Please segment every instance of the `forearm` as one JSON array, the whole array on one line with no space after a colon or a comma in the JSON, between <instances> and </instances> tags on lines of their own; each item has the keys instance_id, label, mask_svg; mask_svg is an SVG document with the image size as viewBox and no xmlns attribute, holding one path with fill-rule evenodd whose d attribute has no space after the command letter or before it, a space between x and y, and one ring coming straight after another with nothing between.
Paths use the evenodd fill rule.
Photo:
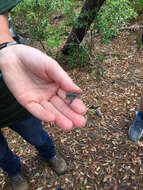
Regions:
<instances>
[{"instance_id":1,"label":"forearm","mask_svg":"<svg viewBox=\"0 0 143 190\"><path fill-rule=\"evenodd\" d=\"M14 41L14 40L11 35L9 30L8 21L8 12L7 12L3 14L0 14L0 26L3 26L1 27L0 28L0 44L6 42Z\"/></svg>"}]
</instances>

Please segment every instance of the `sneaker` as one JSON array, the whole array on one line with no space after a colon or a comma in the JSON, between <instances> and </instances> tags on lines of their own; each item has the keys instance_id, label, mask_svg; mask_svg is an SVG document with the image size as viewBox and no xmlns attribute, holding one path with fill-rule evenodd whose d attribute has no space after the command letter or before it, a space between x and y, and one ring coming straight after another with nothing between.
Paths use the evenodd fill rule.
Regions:
<instances>
[{"instance_id":1,"label":"sneaker","mask_svg":"<svg viewBox=\"0 0 143 190\"><path fill-rule=\"evenodd\" d=\"M129 129L129 137L132 141L136 141L136 140L140 139L143 133L143 121L142 116L143 118L143 113L140 111L139 110L136 114L136 117L134 119L132 124Z\"/></svg>"},{"instance_id":2,"label":"sneaker","mask_svg":"<svg viewBox=\"0 0 143 190\"><path fill-rule=\"evenodd\" d=\"M29 186L27 181L24 177L23 175L19 174L18 176L11 178L12 182L12 184L13 190L28 190Z\"/></svg>"},{"instance_id":3,"label":"sneaker","mask_svg":"<svg viewBox=\"0 0 143 190\"><path fill-rule=\"evenodd\" d=\"M58 154L57 154L49 160L48 161L49 166L59 175L61 175L65 173L67 169L67 165L64 159Z\"/></svg>"}]
</instances>

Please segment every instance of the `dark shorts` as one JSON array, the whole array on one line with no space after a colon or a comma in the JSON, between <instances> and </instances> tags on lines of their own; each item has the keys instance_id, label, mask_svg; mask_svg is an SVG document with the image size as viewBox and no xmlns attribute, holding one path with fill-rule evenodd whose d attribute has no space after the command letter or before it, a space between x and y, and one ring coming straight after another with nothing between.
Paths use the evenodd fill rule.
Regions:
<instances>
[{"instance_id":1,"label":"dark shorts","mask_svg":"<svg viewBox=\"0 0 143 190\"><path fill-rule=\"evenodd\" d=\"M14 124L25 119L26 119L32 115L25 109L25 108L20 105L12 94L7 87L2 77L0 77L0 128L3 127Z\"/></svg>"}]
</instances>

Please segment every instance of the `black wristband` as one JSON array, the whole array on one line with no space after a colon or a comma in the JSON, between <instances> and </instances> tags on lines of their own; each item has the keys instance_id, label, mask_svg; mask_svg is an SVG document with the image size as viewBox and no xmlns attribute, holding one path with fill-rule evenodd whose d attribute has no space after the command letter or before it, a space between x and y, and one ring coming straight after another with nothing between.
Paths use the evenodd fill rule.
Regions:
<instances>
[{"instance_id":1,"label":"black wristband","mask_svg":"<svg viewBox=\"0 0 143 190\"><path fill-rule=\"evenodd\" d=\"M14 41L12 42L7 42L0 44L0 50L6 47L13 45L20 44L18 42Z\"/></svg>"}]
</instances>

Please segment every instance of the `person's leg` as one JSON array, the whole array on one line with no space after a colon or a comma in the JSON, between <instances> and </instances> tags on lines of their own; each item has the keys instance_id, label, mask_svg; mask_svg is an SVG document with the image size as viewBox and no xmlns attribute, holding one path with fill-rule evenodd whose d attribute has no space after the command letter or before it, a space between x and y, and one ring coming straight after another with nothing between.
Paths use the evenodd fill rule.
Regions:
<instances>
[{"instance_id":1,"label":"person's leg","mask_svg":"<svg viewBox=\"0 0 143 190\"><path fill-rule=\"evenodd\" d=\"M143 134L143 97L142 95L140 102L140 110L136 112L136 115L129 129L129 138L134 141L138 140L139 139L140 139Z\"/></svg>"},{"instance_id":2,"label":"person's leg","mask_svg":"<svg viewBox=\"0 0 143 190\"><path fill-rule=\"evenodd\" d=\"M1 132L0 130L0 168L2 168L6 173L7 171L8 176L10 177L12 181L12 185L14 190L28 190L28 184L26 180L22 174L22 172L20 160L18 156L12 152L8 146L7 142L5 138Z\"/></svg>"},{"instance_id":3,"label":"person's leg","mask_svg":"<svg viewBox=\"0 0 143 190\"><path fill-rule=\"evenodd\" d=\"M33 116L28 119L20 122L14 125L10 126L11 130L12 129L22 136L26 141L35 146L35 147L38 151L41 157L45 158L44 159L51 167L57 174L63 174L67 170L67 166L65 161L58 153L56 156L56 151L52 139L48 134L47 132L42 129L42 125L41 121Z\"/></svg>"},{"instance_id":4,"label":"person's leg","mask_svg":"<svg viewBox=\"0 0 143 190\"><path fill-rule=\"evenodd\" d=\"M47 160L51 159L52 157L56 155L56 151L54 145L54 143L52 139L48 134L47 132L43 130L42 126L42 122L38 119L33 116L23 121L17 123L17 124L9 126L11 129L15 131L25 139L26 141L35 146L35 147L38 151L41 157L42 157Z\"/></svg>"},{"instance_id":5,"label":"person's leg","mask_svg":"<svg viewBox=\"0 0 143 190\"><path fill-rule=\"evenodd\" d=\"M1 168L6 172L8 173L9 177L11 177L11 178L15 176L16 176L21 173L21 165L20 160L18 156L12 152L8 146L7 142L5 138L1 132L0 130L0 168Z\"/></svg>"}]
</instances>

